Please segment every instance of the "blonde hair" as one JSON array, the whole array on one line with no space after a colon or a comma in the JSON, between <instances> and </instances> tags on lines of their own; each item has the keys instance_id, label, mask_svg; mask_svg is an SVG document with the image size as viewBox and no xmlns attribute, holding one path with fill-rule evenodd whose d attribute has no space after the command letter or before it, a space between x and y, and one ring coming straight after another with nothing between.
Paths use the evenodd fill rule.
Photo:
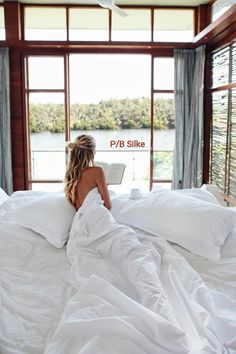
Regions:
<instances>
[{"instance_id":1,"label":"blonde hair","mask_svg":"<svg viewBox=\"0 0 236 354\"><path fill-rule=\"evenodd\" d=\"M65 176L64 183L65 181L65 186L64 190L67 198L72 205L75 205L76 191L76 187L79 181L84 170L85 169L94 165L94 159L95 149L96 145L93 137L89 135L81 135L76 137L75 141L67 144L67 147L69 151L69 157Z\"/></svg>"}]
</instances>

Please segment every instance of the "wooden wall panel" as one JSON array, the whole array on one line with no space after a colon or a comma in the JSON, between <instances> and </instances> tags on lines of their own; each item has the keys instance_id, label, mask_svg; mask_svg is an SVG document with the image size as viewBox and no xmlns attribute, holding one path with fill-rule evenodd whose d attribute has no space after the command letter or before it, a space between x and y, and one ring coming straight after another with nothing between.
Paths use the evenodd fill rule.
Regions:
<instances>
[{"instance_id":1,"label":"wooden wall panel","mask_svg":"<svg viewBox=\"0 0 236 354\"><path fill-rule=\"evenodd\" d=\"M26 177L27 167L25 159L25 146L26 140L24 134L24 124L23 105L21 71L22 64L21 61L21 55L19 51L14 50L10 49L10 94L11 116L12 155L13 178L13 182L14 190L18 190L27 189L27 184Z\"/></svg>"},{"instance_id":2,"label":"wooden wall panel","mask_svg":"<svg viewBox=\"0 0 236 354\"><path fill-rule=\"evenodd\" d=\"M21 40L21 26L20 5L21 4L16 1L5 1L4 4L5 23L6 31L6 39L8 43L15 43L20 40Z\"/></svg>"},{"instance_id":3,"label":"wooden wall panel","mask_svg":"<svg viewBox=\"0 0 236 354\"><path fill-rule=\"evenodd\" d=\"M197 33L199 33L208 26L211 22L211 9L209 5L200 5L198 8L198 14L197 19L198 17L197 28Z\"/></svg>"}]
</instances>

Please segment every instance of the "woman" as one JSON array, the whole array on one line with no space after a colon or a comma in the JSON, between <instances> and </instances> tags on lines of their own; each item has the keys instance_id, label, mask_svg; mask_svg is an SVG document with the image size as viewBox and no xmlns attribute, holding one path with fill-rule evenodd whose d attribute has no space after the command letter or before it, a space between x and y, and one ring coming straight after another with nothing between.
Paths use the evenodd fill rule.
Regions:
<instances>
[{"instance_id":1,"label":"woman","mask_svg":"<svg viewBox=\"0 0 236 354\"><path fill-rule=\"evenodd\" d=\"M88 135L81 135L76 137L75 141L68 144L69 154L69 158L65 178L65 193L68 199L73 206L78 210L81 206L88 193L93 189L97 187L106 208L110 210L111 208L111 203L103 169L98 166L94 166L94 158L96 145L93 137Z\"/></svg>"}]
</instances>

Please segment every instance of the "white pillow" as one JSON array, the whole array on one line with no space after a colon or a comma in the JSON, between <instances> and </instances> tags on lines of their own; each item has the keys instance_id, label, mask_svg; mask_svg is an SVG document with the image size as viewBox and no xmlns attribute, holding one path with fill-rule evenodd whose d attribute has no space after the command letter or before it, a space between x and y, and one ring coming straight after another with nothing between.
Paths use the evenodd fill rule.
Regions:
<instances>
[{"instance_id":1,"label":"white pillow","mask_svg":"<svg viewBox=\"0 0 236 354\"><path fill-rule=\"evenodd\" d=\"M163 190L155 190L151 192L144 197L136 201L132 201L127 198L120 199L118 198L113 198L112 214L118 222L124 223L138 228L157 236L161 236L170 241L178 244L195 254L215 261L220 259L220 250L227 236L236 224L236 213L220 206L191 197L179 192L162 189Z\"/></svg>"},{"instance_id":2,"label":"white pillow","mask_svg":"<svg viewBox=\"0 0 236 354\"><path fill-rule=\"evenodd\" d=\"M28 202L33 200L41 196L48 194L48 192L43 192L27 190L23 190L25 191L17 191L11 194L4 202L0 207L0 218L4 218L5 214L12 210L16 209Z\"/></svg>"},{"instance_id":3,"label":"white pillow","mask_svg":"<svg viewBox=\"0 0 236 354\"><path fill-rule=\"evenodd\" d=\"M9 197L7 193L1 188L0 189L0 205L4 203L2 202L5 202Z\"/></svg>"},{"instance_id":4,"label":"white pillow","mask_svg":"<svg viewBox=\"0 0 236 354\"><path fill-rule=\"evenodd\" d=\"M213 195L214 195L220 205L226 207L227 205L227 204L224 200L221 194L221 192L219 188L216 185L212 184L204 184L201 186L201 190L207 191Z\"/></svg>"},{"instance_id":5,"label":"white pillow","mask_svg":"<svg viewBox=\"0 0 236 354\"><path fill-rule=\"evenodd\" d=\"M74 207L69 202L63 193L50 193L40 197L39 197L22 205L18 208L11 210L4 215L4 219L24 227L31 229L45 237L50 243L59 248L63 246L68 239L72 221L76 211Z\"/></svg>"},{"instance_id":6,"label":"white pillow","mask_svg":"<svg viewBox=\"0 0 236 354\"><path fill-rule=\"evenodd\" d=\"M176 192L182 193L192 197L194 197L203 201L209 202L217 205L221 205L220 203L215 196L206 189L200 188L192 188L190 189L186 189L176 190Z\"/></svg>"}]
</instances>

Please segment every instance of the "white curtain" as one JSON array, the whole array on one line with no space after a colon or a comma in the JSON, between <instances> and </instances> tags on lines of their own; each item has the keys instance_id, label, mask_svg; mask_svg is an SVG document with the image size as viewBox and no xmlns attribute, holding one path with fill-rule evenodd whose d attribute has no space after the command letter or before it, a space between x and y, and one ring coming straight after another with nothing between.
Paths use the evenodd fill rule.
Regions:
<instances>
[{"instance_id":1,"label":"white curtain","mask_svg":"<svg viewBox=\"0 0 236 354\"><path fill-rule=\"evenodd\" d=\"M176 136L174 155L174 163L172 183L172 189L180 189L185 188L200 187L202 183L203 155L203 106L204 84L205 54L205 47L203 46L195 50L179 49L174 49L175 71L175 81L174 94L175 98Z\"/></svg>"},{"instance_id":2,"label":"white curtain","mask_svg":"<svg viewBox=\"0 0 236 354\"><path fill-rule=\"evenodd\" d=\"M9 80L9 48L0 48L0 187L4 190L10 195L13 191L12 165L11 148L11 139L10 116L10 103Z\"/></svg>"}]
</instances>

